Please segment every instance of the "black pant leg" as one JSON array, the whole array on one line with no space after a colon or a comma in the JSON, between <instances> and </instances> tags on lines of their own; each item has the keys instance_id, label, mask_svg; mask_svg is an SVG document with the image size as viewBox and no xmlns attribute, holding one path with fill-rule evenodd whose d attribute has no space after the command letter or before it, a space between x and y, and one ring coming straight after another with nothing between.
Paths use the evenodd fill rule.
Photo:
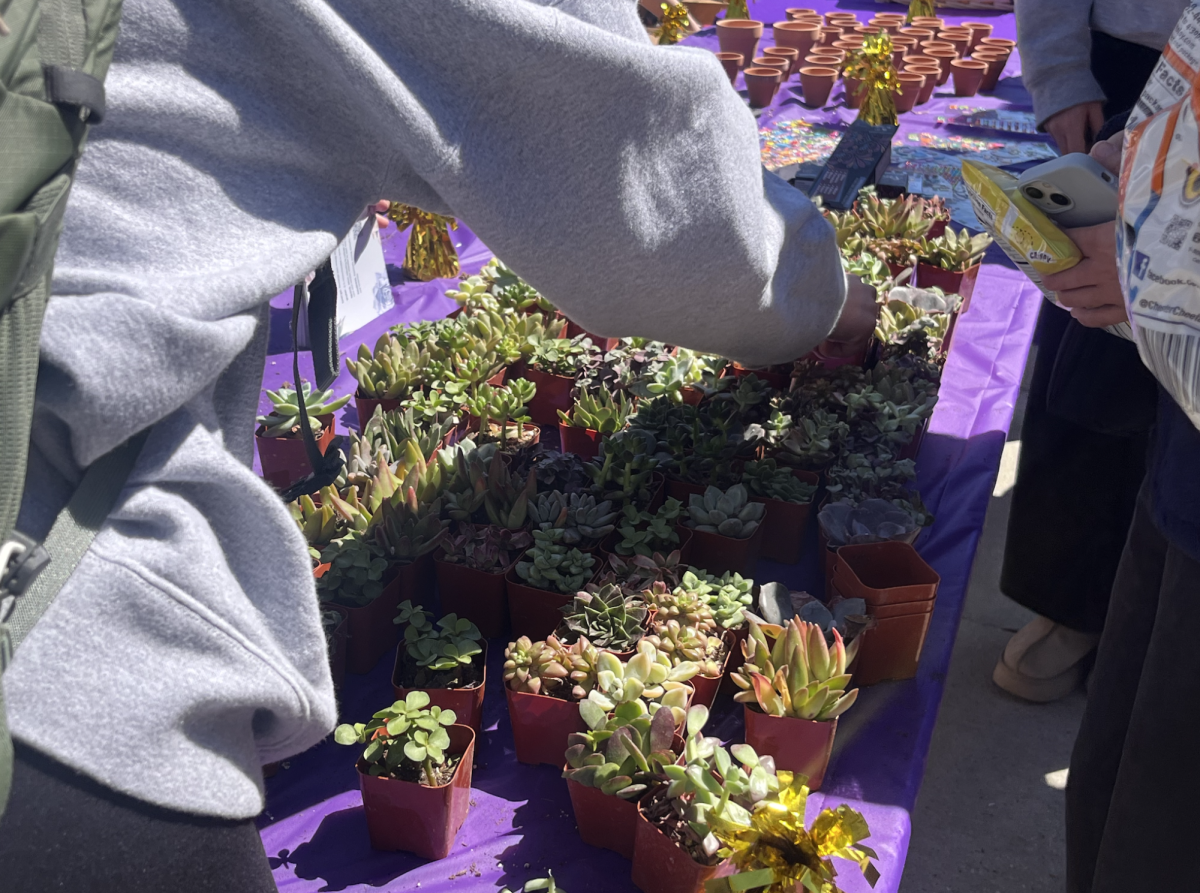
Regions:
<instances>
[{"instance_id":1,"label":"black pant leg","mask_svg":"<svg viewBox=\"0 0 1200 893\"><path fill-rule=\"evenodd\" d=\"M276 890L254 820L228 821L162 809L114 792L31 749L17 744L12 796L0 824L0 889L7 893L42 893L57 890L87 893L272 893Z\"/></svg>"},{"instance_id":2,"label":"black pant leg","mask_svg":"<svg viewBox=\"0 0 1200 893\"><path fill-rule=\"evenodd\" d=\"M1105 95L1104 118L1109 118L1133 108L1161 55L1160 51L1123 40L1099 31L1092 31L1091 71Z\"/></svg>"},{"instance_id":3,"label":"black pant leg","mask_svg":"<svg viewBox=\"0 0 1200 893\"><path fill-rule=\"evenodd\" d=\"M1153 522L1147 488L1143 488L1113 587L1107 620L1098 651L1087 705L1072 755L1066 797L1067 893L1100 893L1092 884L1102 846L1109 846L1110 808L1119 773L1123 771L1123 753L1142 685L1163 683L1143 676L1152 641L1166 634L1156 619L1168 547ZM1124 829L1133 834L1135 847L1144 845L1143 826ZM1190 647L1193 663L1200 654L1193 641ZM1160 791L1157 787L1145 793L1151 800ZM1160 781L1170 784L1165 766ZM1155 889L1134 884L1128 890ZM1142 818L1156 825L1150 814Z\"/></svg>"}]
</instances>

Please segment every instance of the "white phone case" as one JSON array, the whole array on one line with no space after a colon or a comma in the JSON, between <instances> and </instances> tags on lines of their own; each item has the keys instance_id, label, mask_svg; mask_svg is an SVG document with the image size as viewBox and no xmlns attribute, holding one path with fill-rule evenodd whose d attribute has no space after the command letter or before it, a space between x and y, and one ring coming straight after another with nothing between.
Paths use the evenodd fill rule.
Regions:
<instances>
[{"instance_id":1,"label":"white phone case","mask_svg":"<svg viewBox=\"0 0 1200 893\"><path fill-rule=\"evenodd\" d=\"M1017 188L1026 198L1062 227L1076 227L1089 226L1114 220L1118 210L1117 188L1118 178L1089 156L1082 153L1071 153L1030 168L1019 176Z\"/></svg>"}]
</instances>

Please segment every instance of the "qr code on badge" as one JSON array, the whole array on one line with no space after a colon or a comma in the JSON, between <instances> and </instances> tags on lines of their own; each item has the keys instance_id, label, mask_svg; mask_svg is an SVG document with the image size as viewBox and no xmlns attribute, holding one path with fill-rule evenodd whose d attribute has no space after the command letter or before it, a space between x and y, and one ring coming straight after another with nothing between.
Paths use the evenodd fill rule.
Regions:
<instances>
[{"instance_id":1,"label":"qr code on badge","mask_svg":"<svg viewBox=\"0 0 1200 893\"><path fill-rule=\"evenodd\" d=\"M1192 221L1176 214L1167 224L1162 234L1160 242L1172 250L1179 250L1192 226Z\"/></svg>"}]
</instances>

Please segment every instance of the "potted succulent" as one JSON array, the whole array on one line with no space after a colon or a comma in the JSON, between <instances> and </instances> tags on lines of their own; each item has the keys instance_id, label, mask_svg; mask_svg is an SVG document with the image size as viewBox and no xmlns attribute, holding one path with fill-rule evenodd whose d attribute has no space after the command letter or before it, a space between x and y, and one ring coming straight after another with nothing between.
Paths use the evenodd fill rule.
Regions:
<instances>
[{"instance_id":1,"label":"potted succulent","mask_svg":"<svg viewBox=\"0 0 1200 893\"><path fill-rule=\"evenodd\" d=\"M273 407L270 414L258 417L255 437L264 479L277 490L283 491L310 473L311 469L305 442L300 430L299 399L304 400L308 421L320 451L323 455L336 435L335 412L349 401L349 396L331 400L332 392L327 390L314 393L307 382L302 381L300 394L287 383L275 391L266 391Z\"/></svg>"},{"instance_id":2,"label":"potted succulent","mask_svg":"<svg viewBox=\"0 0 1200 893\"><path fill-rule=\"evenodd\" d=\"M750 502L745 485L737 484L724 491L711 486L701 495L694 494L689 498L688 515L682 524L691 529L693 536L693 549L704 556L705 568L713 573L736 572L752 576L760 554L763 536L761 522L767 508L763 504Z\"/></svg>"},{"instance_id":3,"label":"potted succulent","mask_svg":"<svg viewBox=\"0 0 1200 893\"><path fill-rule=\"evenodd\" d=\"M395 571L375 544L357 531L352 531L334 540L320 552L317 579L318 596L322 601L340 605L347 610L346 670L352 673L360 674L369 672L383 655L395 645L398 639L396 628L389 622L400 600L398 587L388 585L395 577Z\"/></svg>"},{"instance_id":4,"label":"potted succulent","mask_svg":"<svg viewBox=\"0 0 1200 893\"><path fill-rule=\"evenodd\" d=\"M743 644L744 664L731 678L741 690L734 699L743 703L747 742L758 752L772 755L778 767L806 776L811 790L819 789L829 762L839 716L855 703L858 689L846 690L850 682L844 645L836 629L832 631L833 647L827 647L825 635L818 626L793 617L785 626L776 626L750 620L749 639Z\"/></svg>"},{"instance_id":5,"label":"potted succulent","mask_svg":"<svg viewBox=\"0 0 1200 893\"><path fill-rule=\"evenodd\" d=\"M427 693L433 705L453 712L460 722L470 726L476 733L480 732L486 676L487 645L476 626L468 620L452 613L444 615L434 626L426 609L407 600L400 604L394 623L404 628L403 647L398 649L392 682L397 699L404 699L410 691L419 689Z\"/></svg>"},{"instance_id":6,"label":"potted succulent","mask_svg":"<svg viewBox=\"0 0 1200 893\"><path fill-rule=\"evenodd\" d=\"M774 389L786 392L790 387L793 364L780 364L768 367L748 367L734 362L729 365L734 376L739 379L750 376L757 377Z\"/></svg>"},{"instance_id":7,"label":"potted succulent","mask_svg":"<svg viewBox=\"0 0 1200 893\"><path fill-rule=\"evenodd\" d=\"M919 256L915 283L923 288L937 286L947 293L960 294L963 299L963 313L969 304L982 259L993 239L984 232L972 237L965 228L957 234L950 228L942 235L926 242Z\"/></svg>"},{"instance_id":8,"label":"potted succulent","mask_svg":"<svg viewBox=\"0 0 1200 893\"><path fill-rule=\"evenodd\" d=\"M392 332L386 332L378 339L373 350L360 344L357 360L346 359L346 367L359 384L354 394L360 431L379 406L386 411L398 408L403 400L423 384L423 369L428 365L428 356L415 341L399 338Z\"/></svg>"},{"instance_id":9,"label":"potted succulent","mask_svg":"<svg viewBox=\"0 0 1200 893\"><path fill-rule=\"evenodd\" d=\"M600 440L605 435L613 434L622 429L633 410L632 404L622 390L614 396L602 388L594 395L583 392L576 399L569 415L560 410L558 414L560 438L564 452L570 452L587 459L594 459L599 451Z\"/></svg>"},{"instance_id":10,"label":"potted succulent","mask_svg":"<svg viewBox=\"0 0 1200 893\"><path fill-rule=\"evenodd\" d=\"M530 417L526 406L536 395L536 386L531 382L520 378L509 381L504 387L494 387L485 383L478 385L472 394L465 399L466 410L478 421L479 444L497 442L503 451L536 444L540 438L540 430L537 425L529 424Z\"/></svg>"},{"instance_id":11,"label":"potted succulent","mask_svg":"<svg viewBox=\"0 0 1200 893\"><path fill-rule=\"evenodd\" d=\"M522 375L536 386L536 392L529 404L530 418L539 425L556 424L559 420L559 414L572 408L571 392L575 385L576 374L585 363L589 355L596 352L590 341L580 337L572 339L561 338L545 339L536 344Z\"/></svg>"},{"instance_id":12,"label":"potted succulent","mask_svg":"<svg viewBox=\"0 0 1200 893\"><path fill-rule=\"evenodd\" d=\"M680 552L677 550L668 554L656 553L650 556L633 555L627 558L607 553L605 565L594 582L598 585L617 584L626 592L639 593L647 589L657 582L663 583L670 589L678 585L680 577L687 569Z\"/></svg>"},{"instance_id":13,"label":"potted succulent","mask_svg":"<svg viewBox=\"0 0 1200 893\"><path fill-rule=\"evenodd\" d=\"M435 578L432 554L448 537L448 521L442 518L442 501L436 498L431 504L418 502L415 487L406 487L402 494L398 492L393 497L384 499L374 520L374 537L382 553L396 572L395 583L398 590L398 601L406 599L422 601L431 597Z\"/></svg>"},{"instance_id":14,"label":"potted succulent","mask_svg":"<svg viewBox=\"0 0 1200 893\"><path fill-rule=\"evenodd\" d=\"M652 433L644 430L628 429L603 438L600 455L589 466L593 488L602 499L610 500L617 505L632 503L638 507L653 511L658 508L657 502L661 494L662 480L656 477L658 461L656 457L657 441Z\"/></svg>"},{"instance_id":15,"label":"potted succulent","mask_svg":"<svg viewBox=\"0 0 1200 893\"><path fill-rule=\"evenodd\" d=\"M563 618L556 636L563 642L569 644L584 637L598 648L616 653L620 657L632 657L639 641L643 637L649 611L644 601L637 597L628 595L615 585L604 585L593 591L578 591L571 602L562 608Z\"/></svg>"},{"instance_id":16,"label":"potted succulent","mask_svg":"<svg viewBox=\"0 0 1200 893\"><path fill-rule=\"evenodd\" d=\"M596 561L593 555L562 543L563 530L558 529L533 531L534 545L506 576L511 624L514 634L542 638L553 632L561 619L561 610L593 575Z\"/></svg>"},{"instance_id":17,"label":"potted succulent","mask_svg":"<svg viewBox=\"0 0 1200 893\"><path fill-rule=\"evenodd\" d=\"M372 848L388 851L404 850L426 859L442 859L448 855L469 808L475 734L469 726L455 724L455 712L429 706L429 696L423 691L412 691L405 698L376 713L369 723L342 724L334 731L335 742L345 745L367 745L356 765Z\"/></svg>"},{"instance_id":18,"label":"potted succulent","mask_svg":"<svg viewBox=\"0 0 1200 893\"><path fill-rule=\"evenodd\" d=\"M505 692L517 758L520 763L562 766L569 734L587 729L577 707L594 687L599 666L599 650L583 636L568 646L552 635L541 641L534 641L525 635L507 645L503 670Z\"/></svg>"},{"instance_id":19,"label":"potted succulent","mask_svg":"<svg viewBox=\"0 0 1200 893\"><path fill-rule=\"evenodd\" d=\"M529 522L538 530L559 529L562 533L559 541L566 546L576 546L585 551L593 550L606 537L613 532L618 515L608 500L597 502L595 495L577 492L565 495L557 490L538 494L529 505Z\"/></svg>"},{"instance_id":20,"label":"potted succulent","mask_svg":"<svg viewBox=\"0 0 1200 893\"><path fill-rule=\"evenodd\" d=\"M827 410L816 410L807 416L796 420L787 430L786 436L779 441L772 455L778 463L805 470L820 473L830 466L836 459L849 432L848 424Z\"/></svg>"},{"instance_id":21,"label":"potted succulent","mask_svg":"<svg viewBox=\"0 0 1200 893\"><path fill-rule=\"evenodd\" d=\"M630 503L624 506L615 532L606 546L606 551L624 557L635 556L651 557L656 553L680 552L682 556L691 537L690 530L680 530L678 524L683 511L683 505L676 499L668 498L656 512L642 511Z\"/></svg>"},{"instance_id":22,"label":"potted succulent","mask_svg":"<svg viewBox=\"0 0 1200 893\"><path fill-rule=\"evenodd\" d=\"M743 467L742 482L750 494L750 502L762 502L766 507L763 523L764 528L762 554L764 558L790 564L796 564L800 559L809 512L820 478L815 473L780 467L773 458L749 462Z\"/></svg>"},{"instance_id":23,"label":"potted succulent","mask_svg":"<svg viewBox=\"0 0 1200 893\"><path fill-rule=\"evenodd\" d=\"M484 639L502 635L507 616L505 575L524 551L533 544L532 534L522 529L512 530L499 526L459 523L456 532L442 543L442 550L434 559L439 591L439 603L443 609L470 620L478 627Z\"/></svg>"},{"instance_id":24,"label":"potted succulent","mask_svg":"<svg viewBox=\"0 0 1200 893\"><path fill-rule=\"evenodd\" d=\"M673 664L684 662L694 663L698 668L695 676L690 680L694 691L692 703L711 707L717 695L730 657L732 636L721 637L708 630L689 625L685 626L674 618L663 622L654 622L651 634L646 637L660 652L667 654Z\"/></svg>"}]
</instances>

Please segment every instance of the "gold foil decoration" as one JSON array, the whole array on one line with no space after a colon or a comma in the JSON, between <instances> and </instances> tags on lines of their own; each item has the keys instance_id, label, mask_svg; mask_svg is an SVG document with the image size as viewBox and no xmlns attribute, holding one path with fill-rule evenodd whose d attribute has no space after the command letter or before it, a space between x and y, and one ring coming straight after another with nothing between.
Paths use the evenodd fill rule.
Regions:
<instances>
[{"instance_id":1,"label":"gold foil decoration","mask_svg":"<svg viewBox=\"0 0 1200 893\"><path fill-rule=\"evenodd\" d=\"M852 51L844 75L861 80L858 89L862 96L858 117L871 125L898 124L894 95L900 90L897 72L893 60L891 38L882 28L878 34L867 37L861 50Z\"/></svg>"},{"instance_id":2,"label":"gold foil decoration","mask_svg":"<svg viewBox=\"0 0 1200 893\"><path fill-rule=\"evenodd\" d=\"M724 18L727 20L738 19L750 19L747 0L729 0Z\"/></svg>"},{"instance_id":3,"label":"gold foil decoration","mask_svg":"<svg viewBox=\"0 0 1200 893\"><path fill-rule=\"evenodd\" d=\"M459 276L460 271L459 259L448 230L458 228L458 222L450 217L436 214L408 205L392 201L386 215L401 229L412 226L403 267L421 281Z\"/></svg>"},{"instance_id":4,"label":"gold foil decoration","mask_svg":"<svg viewBox=\"0 0 1200 893\"><path fill-rule=\"evenodd\" d=\"M690 26L689 14L686 6L681 3L665 3L660 4L663 12L658 38L658 45L674 45L687 36Z\"/></svg>"},{"instance_id":5,"label":"gold foil decoration","mask_svg":"<svg viewBox=\"0 0 1200 893\"><path fill-rule=\"evenodd\" d=\"M915 17L922 16L935 16L933 0L911 0L906 17L906 24L911 25Z\"/></svg>"},{"instance_id":6,"label":"gold foil decoration","mask_svg":"<svg viewBox=\"0 0 1200 893\"><path fill-rule=\"evenodd\" d=\"M749 826L729 821L715 809L708 816L709 828L723 846L720 854L731 861L739 872L731 876L706 882L706 893L714 893L765 888L765 893L795 893L799 891L843 893L835 883L836 871L831 857L849 859L857 864L872 888L880 877L871 860L879 858L872 849L860 843L871 833L862 815L844 804L834 809L823 809L808 829L805 825L805 810L808 793L804 777L780 770L778 774L781 788L778 794L757 804L752 812Z\"/></svg>"}]
</instances>

